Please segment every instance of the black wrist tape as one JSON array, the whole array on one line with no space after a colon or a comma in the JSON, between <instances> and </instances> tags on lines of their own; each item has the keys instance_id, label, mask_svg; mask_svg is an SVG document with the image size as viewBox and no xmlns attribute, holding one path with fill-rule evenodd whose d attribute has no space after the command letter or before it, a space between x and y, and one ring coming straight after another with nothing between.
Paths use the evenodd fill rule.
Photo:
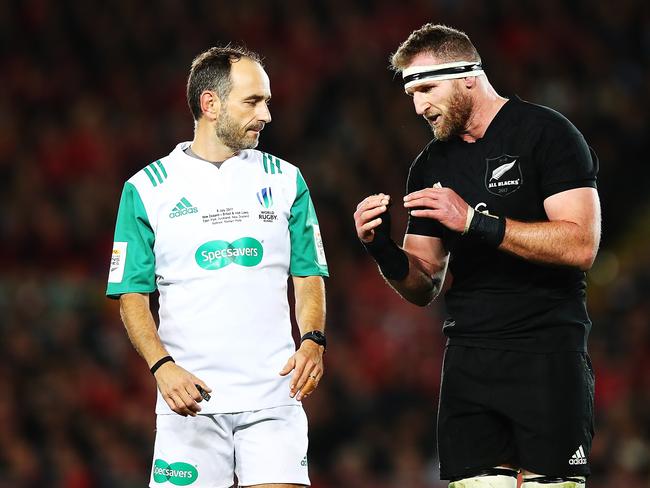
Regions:
<instances>
[{"instance_id":1,"label":"black wrist tape","mask_svg":"<svg viewBox=\"0 0 650 488\"><path fill-rule=\"evenodd\" d=\"M495 248L501 244L505 236L506 222L505 217L495 217L476 211L475 211L466 234L476 237L481 241Z\"/></svg>"},{"instance_id":2,"label":"black wrist tape","mask_svg":"<svg viewBox=\"0 0 650 488\"><path fill-rule=\"evenodd\" d=\"M171 356L167 355L157 361L150 369L152 376L164 363L169 362L175 362L174 360Z\"/></svg>"},{"instance_id":3,"label":"black wrist tape","mask_svg":"<svg viewBox=\"0 0 650 488\"><path fill-rule=\"evenodd\" d=\"M391 280L401 281L408 275L409 269L409 263L408 258L404 251L398 247L396 243L391 238L385 234L380 232L376 232L373 242L363 243L368 252L375 260L379 266L384 277Z\"/></svg>"}]
</instances>

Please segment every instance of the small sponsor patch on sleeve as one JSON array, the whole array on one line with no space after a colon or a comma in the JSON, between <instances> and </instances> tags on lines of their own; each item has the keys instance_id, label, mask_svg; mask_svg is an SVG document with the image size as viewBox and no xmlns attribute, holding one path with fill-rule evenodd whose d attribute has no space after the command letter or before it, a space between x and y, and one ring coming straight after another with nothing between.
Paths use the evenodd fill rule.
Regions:
<instances>
[{"instance_id":1,"label":"small sponsor patch on sleeve","mask_svg":"<svg viewBox=\"0 0 650 488\"><path fill-rule=\"evenodd\" d=\"M315 224L313 226L314 239L314 243L316 251L316 255L318 264L322 266L326 266L327 264L321 234L319 225Z\"/></svg>"},{"instance_id":2,"label":"small sponsor patch on sleeve","mask_svg":"<svg viewBox=\"0 0 650 488\"><path fill-rule=\"evenodd\" d=\"M127 248L128 242L114 242L113 251L112 251L108 281L110 283L120 283L122 282L125 266Z\"/></svg>"}]
</instances>

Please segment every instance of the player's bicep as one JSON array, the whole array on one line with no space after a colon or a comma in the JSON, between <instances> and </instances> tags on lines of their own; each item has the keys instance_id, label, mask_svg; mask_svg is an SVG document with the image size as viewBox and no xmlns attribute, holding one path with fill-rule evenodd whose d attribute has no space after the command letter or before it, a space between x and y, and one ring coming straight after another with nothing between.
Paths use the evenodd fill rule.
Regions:
<instances>
[{"instance_id":1,"label":"player's bicep","mask_svg":"<svg viewBox=\"0 0 650 488\"><path fill-rule=\"evenodd\" d=\"M601 211L598 194L595 188L586 187L573 189L558 193L547 197L544 201L544 206L547 216L550 221L565 221L574 223L578 225L591 233L600 234Z\"/></svg>"},{"instance_id":2,"label":"player's bicep","mask_svg":"<svg viewBox=\"0 0 650 488\"><path fill-rule=\"evenodd\" d=\"M545 199L544 206L547 215L550 221L562 221L574 223L578 226L580 240L589 252L595 254L600 242L601 230L601 213L600 204L597 191L593 188L577 188L552 195Z\"/></svg>"},{"instance_id":3,"label":"player's bicep","mask_svg":"<svg viewBox=\"0 0 650 488\"><path fill-rule=\"evenodd\" d=\"M406 234L403 243L403 248L410 256L414 257L421 268L427 275L438 278L442 280L446 271L449 255L444 248L441 238L412 234Z\"/></svg>"}]
</instances>

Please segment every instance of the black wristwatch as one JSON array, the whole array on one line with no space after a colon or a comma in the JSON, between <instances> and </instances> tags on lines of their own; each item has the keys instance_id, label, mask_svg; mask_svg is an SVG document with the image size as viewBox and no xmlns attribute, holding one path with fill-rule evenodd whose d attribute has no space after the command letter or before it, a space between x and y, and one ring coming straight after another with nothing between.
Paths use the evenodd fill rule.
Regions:
<instances>
[{"instance_id":1,"label":"black wristwatch","mask_svg":"<svg viewBox=\"0 0 650 488\"><path fill-rule=\"evenodd\" d=\"M310 340L321 346L323 346L326 350L327 344L325 335L322 331L318 330L314 330L304 334L301 338L301 344L306 340Z\"/></svg>"}]
</instances>

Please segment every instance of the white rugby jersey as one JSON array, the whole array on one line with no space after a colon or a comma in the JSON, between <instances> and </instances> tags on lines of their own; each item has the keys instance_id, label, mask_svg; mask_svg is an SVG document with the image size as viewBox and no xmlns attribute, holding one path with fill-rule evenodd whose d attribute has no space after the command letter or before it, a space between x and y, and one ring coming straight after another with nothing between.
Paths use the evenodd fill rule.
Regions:
<instances>
[{"instance_id":1,"label":"white rugby jersey","mask_svg":"<svg viewBox=\"0 0 650 488\"><path fill-rule=\"evenodd\" d=\"M178 364L204 380L213 390L210 402L202 402L202 413L238 412L297 403L289 395L290 375L282 378L278 373L295 350L287 296L288 276L329 276L317 219L307 186L298 168L271 155L255 150L246 150L227 160L219 167L184 153L190 142L178 144L168 156L145 167L125 183L118 212L107 292L112 299L129 292L149 293L158 288L160 295L159 334L164 345ZM156 413L171 412L158 391Z\"/></svg>"}]
</instances>

